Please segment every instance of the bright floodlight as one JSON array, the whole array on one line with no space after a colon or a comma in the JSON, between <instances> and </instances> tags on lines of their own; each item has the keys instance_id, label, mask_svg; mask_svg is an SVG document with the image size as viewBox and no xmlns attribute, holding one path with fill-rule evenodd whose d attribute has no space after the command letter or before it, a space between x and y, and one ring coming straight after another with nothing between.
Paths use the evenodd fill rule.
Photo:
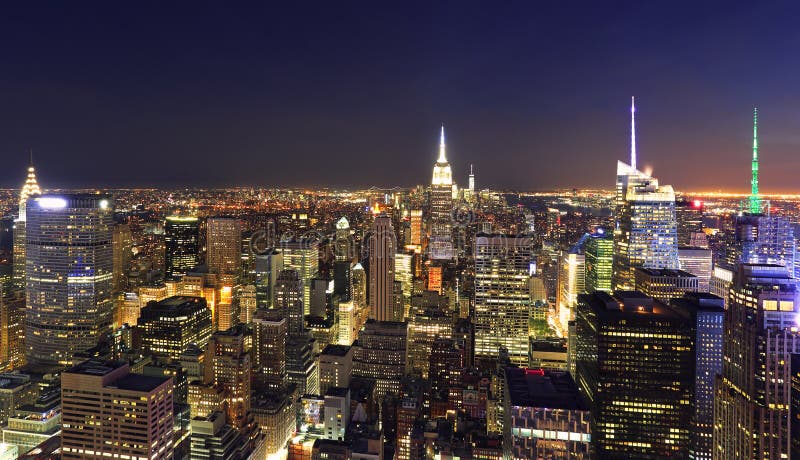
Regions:
<instances>
[{"instance_id":1,"label":"bright floodlight","mask_svg":"<svg viewBox=\"0 0 800 460\"><path fill-rule=\"evenodd\" d=\"M52 209L59 209L64 208L68 205L65 199L57 197L42 197L36 199L36 200L41 208Z\"/></svg>"}]
</instances>

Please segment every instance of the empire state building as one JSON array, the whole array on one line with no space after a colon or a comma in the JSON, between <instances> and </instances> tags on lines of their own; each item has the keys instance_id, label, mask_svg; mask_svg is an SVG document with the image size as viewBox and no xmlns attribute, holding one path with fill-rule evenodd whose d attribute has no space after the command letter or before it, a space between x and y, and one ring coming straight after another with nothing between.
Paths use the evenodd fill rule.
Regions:
<instances>
[{"instance_id":1,"label":"empire state building","mask_svg":"<svg viewBox=\"0 0 800 460\"><path fill-rule=\"evenodd\" d=\"M452 228L451 216L453 204L452 193L453 184L451 167L446 158L444 127L442 125L438 158L434 166L430 194L430 233L429 250L431 259L446 260L453 258Z\"/></svg>"}]
</instances>

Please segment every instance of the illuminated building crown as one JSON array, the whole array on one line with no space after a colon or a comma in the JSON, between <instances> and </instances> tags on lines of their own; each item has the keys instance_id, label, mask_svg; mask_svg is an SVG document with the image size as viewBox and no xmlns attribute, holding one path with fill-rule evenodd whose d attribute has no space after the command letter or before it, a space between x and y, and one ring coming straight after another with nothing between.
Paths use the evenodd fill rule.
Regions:
<instances>
[{"instance_id":1,"label":"illuminated building crown","mask_svg":"<svg viewBox=\"0 0 800 460\"><path fill-rule=\"evenodd\" d=\"M26 217L26 212L25 210L27 201L30 197L38 195L42 193L37 181L34 167L32 161L32 155L31 158L31 162L28 168L25 182L20 192L19 209L19 220L24 221Z\"/></svg>"},{"instance_id":2,"label":"illuminated building crown","mask_svg":"<svg viewBox=\"0 0 800 460\"><path fill-rule=\"evenodd\" d=\"M446 153L444 129L442 124L440 139L439 156L433 170L432 185L437 186L437 185L444 186L452 186L452 171L446 157Z\"/></svg>"}]
</instances>

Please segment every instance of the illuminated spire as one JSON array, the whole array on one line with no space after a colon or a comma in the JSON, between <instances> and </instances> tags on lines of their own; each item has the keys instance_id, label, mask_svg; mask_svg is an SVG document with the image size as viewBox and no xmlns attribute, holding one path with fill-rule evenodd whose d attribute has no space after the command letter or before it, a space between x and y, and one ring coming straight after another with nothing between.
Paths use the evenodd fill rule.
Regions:
<instances>
[{"instance_id":1,"label":"illuminated spire","mask_svg":"<svg viewBox=\"0 0 800 460\"><path fill-rule=\"evenodd\" d=\"M631 156L630 165L633 170L637 170L636 157L636 144L635 121L635 100L632 95L631 102Z\"/></svg>"},{"instance_id":2,"label":"illuminated spire","mask_svg":"<svg viewBox=\"0 0 800 460\"><path fill-rule=\"evenodd\" d=\"M27 201L30 197L37 195L41 195L41 190L37 181L32 158L32 148L30 154L30 161L25 182L20 192L19 209L19 220L24 221L26 218L26 214L25 210Z\"/></svg>"},{"instance_id":3,"label":"illuminated spire","mask_svg":"<svg viewBox=\"0 0 800 460\"><path fill-rule=\"evenodd\" d=\"M758 157L758 142L757 119L757 108L754 108L753 123L753 153L751 167L752 171L751 188L751 194L749 198L749 210L751 214L757 214L761 212L761 205L759 196L758 179L759 162Z\"/></svg>"},{"instance_id":4,"label":"illuminated spire","mask_svg":"<svg viewBox=\"0 0 800 460\"><path fill-rule=\"evenodd\" d=\"M436 163L447 163L446 155L444 127L442 123L440 139L439 156Z\"/></svg>"}]
</instances>

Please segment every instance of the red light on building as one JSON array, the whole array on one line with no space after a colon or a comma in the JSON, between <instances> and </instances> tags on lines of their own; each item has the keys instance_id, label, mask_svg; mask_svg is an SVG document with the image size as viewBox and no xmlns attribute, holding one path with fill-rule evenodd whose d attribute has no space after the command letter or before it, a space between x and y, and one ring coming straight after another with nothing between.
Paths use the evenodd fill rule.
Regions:
<instances>
[{"instance_id":1,"label":"red light on building","mask_svg":"<svg viewBox=\"0 0 800 460\"><path fill-rule=\"evenodd\" d=\"M544 376L545 374L544 370L542 369L527 369L526 367L525 372L526 375L531 375Z\"/></svg>"},{"instance_id":2,"label":"red light on building","mask_svg":"<svg viewBox=\"0 0 800 460\"><path fill-rule=\"evenodd\" d=\"M703 204L704 203L700 200L693 200L692 205L695 208L701 208Z\"/></svg>"}]
</instances>

